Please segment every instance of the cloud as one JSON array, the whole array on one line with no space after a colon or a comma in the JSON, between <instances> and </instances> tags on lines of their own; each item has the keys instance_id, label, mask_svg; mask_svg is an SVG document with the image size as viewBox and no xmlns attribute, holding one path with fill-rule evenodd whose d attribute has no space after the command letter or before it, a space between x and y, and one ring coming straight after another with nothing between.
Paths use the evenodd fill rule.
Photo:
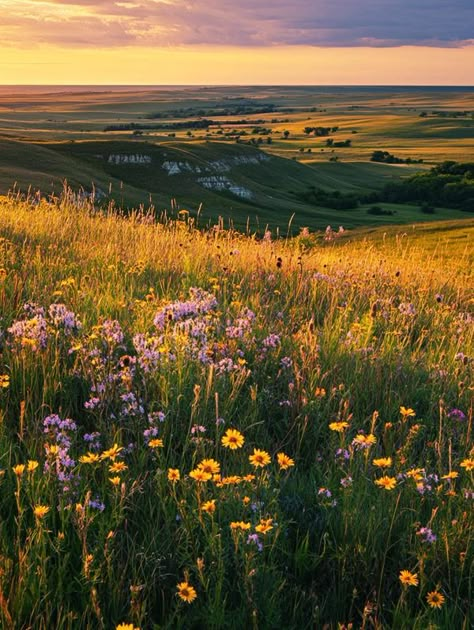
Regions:
<instances>
[{"instance_id":1,"label":"cloud","mask_svg":"<svg viewBox=\"0 0 474 630\"><path fill-rule=\"evenodd\" d=\"M85 47L111 47L135 45L158 46L201 45L269 46L283 45L338 46L399 46L403 45L458 46L473 44L474 0L356 0L215 0L40 0L0 0L0 37L4 43L19 44L43 43Z\"/></svg>"}]
</instances>

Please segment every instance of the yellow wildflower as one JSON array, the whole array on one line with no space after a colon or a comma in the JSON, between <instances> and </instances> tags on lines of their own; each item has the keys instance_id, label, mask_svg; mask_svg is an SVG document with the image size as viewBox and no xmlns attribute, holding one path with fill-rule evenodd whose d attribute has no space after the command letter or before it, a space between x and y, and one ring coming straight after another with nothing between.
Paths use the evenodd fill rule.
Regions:
<instances>
[{"instance_id":1,"label":"yellow wildflower","mask_svg":"<svg viewBox=\"0 0 474 630\"><path fill-rule=\"evenodd\" d=\"M243 435L239 431L235 429L229 428L224 435L221 440L222 445L227 448L234 450L242 447L244 443L245 439Z\"/></svg>"},{"instance_id":2,"label":"yellow wildflower","mask_svg":"<svg viewBox=\"0 0 474 630\"><path fill-rule=\"evenodd\" d=\"M23 464L18 464L14 466L13 466L12 470L19 479L23 474L25 470L25 465Z\"/></svg>"},{"instance_id":3,"label":"yellow wildflower","mask_svg":"<svg viewBox=\"0 0 474 630\"><path fill-rule=\"evenodd\" d=\"M209 500L202 504L201 508L203 512L205 512L209 514L213 514L215 512L216 508L216 499L211 499L213 500Z\"/></svg>"},{"instance_id":4,"label":"yellow wildflower","mask_svg":"<svg viewBox=\"0 0 474 630\"><path fill-rule=\"evenodd\" d=\"M96 463L100 461L100 458L98 454L90 452L86 453L88 454L82 456L79 458L79 462L85 464L89 464Z\"/></svg>"},{"instance_id":5,"label":"yellow wildflower","mask_svg":"<svg viewBox=\"0 0 474 630\"><path fill-rule=\"evenodd\" d=\"M220 463L213 459L203 459L198 466L198 469L204 472L214 474L220 474Z\"/></svg>"},{"instance_id":6,"label":"yellow wildflower","mask_svg":"<svg viewBox=\"0 0 474 630\"><path fill-rule=\"evenodd\" d=\"M128 469L128 466L122 461L117 461L112 463L109 467L109 472L112 473L119 473L124 471Z\"/></svg>"},{"instance_id":7,"label":"yellow wildflower","mask_svg":"<svg viewBox=\"0 0 474 630\"><path fill-rule=\"evenodd\" d=\"M238 530L243 531L249 530L251 528L251 524L247 522L239 521L235 522L231 522L230 525L231 530L236 531Z\"/></svg>"},{"instance_id":8,"label":"yellow wildflower","mask_svg":"<svg viewBox=\"0 0 474 630\"><path fill-rule=\"evenodd\" d=\"M209 481L212 477L212 474L199 469L193 469L189 474L190 477L196 481L201 482L205 482Z\"/></svg>"},{"instance_id":9,"label":"yellow wildflower","mask_svg":"<svg viewBox=\"0 0 474 630\"><path fill-rule=\"evenodd\" d=\"M259 524L255 527L255 531L264 535L269 531L273 529L273 520L274 519L271 518L267 519L261 519Z\"/></svg>"},{"instance_id":10,"label":"yellow wildflower","mask_svg":"<svg viewBox=\"0 0 474 630\"><path fill-rule=\"evenodd\" d=\"M381 458L375 459L373 460L373 464L374 466L383 468L392 466L392 460L391 456L386 458Z\"/></svg>"},{"instance_id":11,"label":"yellow wildflower","mask_svg":"<svg viewBox=\"0 0 474 630\"><path fill-rule=\"evenodd\" d=\"M417 586L418 584L418 578L416 573L411 573L410 571L406 570L402 570L399 575L399 579L401 583L405 586Z\"/></svg>"},{"instance_id":12,"label":"yellow wildflower","mask_svg":"<svg viewBox=\"0 0 474 630\"><path fill-rule=\"evenodd\" d=\"M187 581L183 581L177 585L177 593L181 600L185 601L187 603L191 603L197 598L197 594L195 589Z\"/></svg>"},{"instance_id":13,"label":"yellow wildflower","mask_svg":"<svg viewBox=\"0 0 474 630\"><path fill-rule=\"evenodd\" d=\"M432 591L427 594L426 599L430 607L440 609L445 602L445 598L440 592L436 591Z\"/></svg>"},{"instance_id":14,"label":"yellow wildflower","mask_svg":"<svg viewBox=\"0 0 474 630\"><path fill-rule=\"evenodd\" d=\"M249 456L249 460L252 465L256 468L265 466L269 464L271 460L269 454L265 451L258 449L254 449L253 454Z\"/></svg>"},{"instance_id":15,"label":"yellow wildflower","mask_svg":"<svg viewBox=\"0 0 474 630\"><path fill-rule=\"evenodd\" d=\"M168 470L167 477L169 481L176 482L180 480L180 473L179 469L177 469L169 468Z\"/></svg>"},{"instance_id":16,"label":"yellow wildflower","mask_svg":"<svg viewBox=\"0 0 474 630\"><path fill-rule=\"evenodd\" d=\"M100 455L101 459L110 459L115 460L116 456L123 450L123 447L118 446L115 442L113 446L113 447L105 451Z\"/></svg>"},{"instance_id":17,"label":"yellow wildflower","mask_svg":"<svg viewBox=\"0 0 474 630\"><path fill-rule=\"evenodd\" d=\"M154 438L149 441L148 446L151 448L156 448L163 447L163 440L158 438Z\"/></svg>"},{"instance_id":18,"label":"yellow wildflower","mask_svg":"<svg viewBox=\"0 0 474 630\"><path fill-rule=\"evenodd\" d=\"M329 424L329 429L332 431L338 432L340 433L344 431L345 429L349 427L349 423L345 421L337 421Z\"/></svg>"},{"instance_id":19,"label":"yellow wildflower","mask_svg":"<svg viewBox=\"0 0 474 630\"><path fill-rule=\"evenodd\" d=\"M50 507L43 505L36 505L34 508L34 514L36 518L40 520L41 519L50 511Z\"/></svg>"},{"instance_id":20,"label":"yellow wildflower","mask_svg":"<svg viewBox=\"0 0 474 630\"><path fill-rule=\"evenodd\" d=\"M38 461L34 460L28 460L27 465L27 472L31 473L35 471L38 467L39 465Z\"/></svg>"},{"instance_id":21,"label":"yellow wildflower","mask_svg":"<svg viewBox=\"0 0 474 630\"><path fill-rule=\"evenodd\" d=\"M281 452L277 454L277 460L279 465L282 470L285 470L289 468L294 466L295 464L294 460L284 453L282 452Z\"/></svg>"},{"instance_id":22,"label":"yellow wildflower","mask_svg":"<svg viewBox=\"0 0 474 630\"><path fill-rule=\"evenodd\" d=\"M374 481L376 485L383 488L388 491L392 490L396 487L397 483L396 478L394 477L384 476Z\"/></svg>"}]
</instances>

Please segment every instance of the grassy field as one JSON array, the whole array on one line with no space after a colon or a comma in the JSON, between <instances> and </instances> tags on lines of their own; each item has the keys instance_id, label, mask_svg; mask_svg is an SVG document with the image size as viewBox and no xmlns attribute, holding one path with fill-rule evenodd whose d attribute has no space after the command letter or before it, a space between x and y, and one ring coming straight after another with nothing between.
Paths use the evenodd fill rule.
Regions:
<instances>
[{"instance_id":1,"label":"grassy field","mask_svg":"<svg viewBox=\"0 0 474 630\"><path fill-rule=\"evenodd\" d=\"M302 202L298 194L312 185L331 190L367 192L380 189L386 182L399 180L445 160L470 161L474 150L474 90L467 88L334 88L303 87L63 88L9 88L0 88L0 193L5 193L15 184L23 192L40 189L44 194L59 193L65 180L76 189L83 187L89 194L94 188L118 204L130 207L152 204L159 209L184 208L196 213L199 207L201 219L213 224L219 216L241 229L250 224L285 230L291 217L296 228L307 226L313 229L325 228L328 223L352 227L379 222L361 208L354 212L337 212ZM202 175L189 171L170 174L162 164L182 161L203 168L208 177L225 177L220 183L202 181ZM374 150L385 150L402 159L424 160L418 164L402 165L376 164L369 161ZM428 220L414 207L401 208L388 222ZM108 163L110 155L129 156L135 154L151 156L150 164ZM231 162L236 157L245 158L256 153L271 160L246 165ZM304 133L305 127L324 127L334 130L324 137ZM440 209L434 219L462 218L462 214ZM149 128L104 131L109 126L145 125ZM213 121L207 129L194 129L192 125L203 118ZM327 139L337 142L349 140L352 145L341 148L327 146ZM228 162L224 169L215 166L218 161Z\"/></svg>"},{"instance_id":2,"label":"grassy field","mask_svg":"<svg viewBox=\"0 0 474 630\"><path fill-rule=\"evenodd\" d=\"M307 231L292 239L272 240L219 229L198 231L188 213L159 224L150 213L135 212L128 216L99 213L86 201L69 196L52 203L0 198L0 626L17 629L168 628L342 629L347 628L467 630L472 627L474 456L472 447L473 391L473 220L361 228L339 234Z\"/></svg>"}]
</instances>

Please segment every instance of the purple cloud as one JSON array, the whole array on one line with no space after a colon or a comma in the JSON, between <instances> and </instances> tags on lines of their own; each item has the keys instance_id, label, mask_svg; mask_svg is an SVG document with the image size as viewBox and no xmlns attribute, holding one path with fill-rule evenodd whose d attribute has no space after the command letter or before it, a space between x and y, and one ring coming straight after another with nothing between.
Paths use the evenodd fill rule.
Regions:
<instances>
[{"instance_id":1,"label":"purple cloud","mask_svg":"<svg viewBox=\"0 0 474 630\"><path fill-rule=\"evenodd\" d=\"M4 41L17 42L20 37L26 42L49 43L73 46L105 46L144 45L153 46L202 45L272 46L277 45L344 46L393 46L406 45L457 46L473 44L474 0L399 0L247 0L194 0L50 0L39 5L33 0L18 0L14 10L10 2L0 1L0 35Z\"/></svg>"}]
</instances>

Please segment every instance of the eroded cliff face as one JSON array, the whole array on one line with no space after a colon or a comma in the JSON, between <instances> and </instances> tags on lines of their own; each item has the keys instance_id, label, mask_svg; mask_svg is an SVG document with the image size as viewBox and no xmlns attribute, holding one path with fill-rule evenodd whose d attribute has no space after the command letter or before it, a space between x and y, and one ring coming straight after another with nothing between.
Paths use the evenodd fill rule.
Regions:
<instances>
[{"instance_id":1,"label":"eroded cliff face","mask_svg":"<svg viewBox=\"0 0 474 630\"><path fill-rule=\"evenodd\" d=\"M237 155L219 160L205 161L200 165L187 160L166 160L162 162L147 154L111 154L106 158L109 164L114 165L140 166L156 164L170 176L185 175L198 175L196 183L209 190L229 192L241 198L250 199L253 195L251 190L236 183L228 176L235 167L254 165L269 161L271 157L263 153L249 156L243 155Z\"/></svg>"}]
</instances>

